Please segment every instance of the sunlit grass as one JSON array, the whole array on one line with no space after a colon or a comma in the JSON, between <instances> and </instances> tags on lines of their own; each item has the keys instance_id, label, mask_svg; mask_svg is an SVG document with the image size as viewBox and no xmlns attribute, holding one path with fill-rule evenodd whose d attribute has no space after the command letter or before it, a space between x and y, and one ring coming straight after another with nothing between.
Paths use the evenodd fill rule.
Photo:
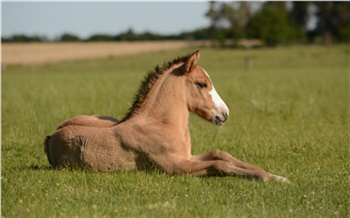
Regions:
<instances>
[{"instance_id":1,"label":"sunlit grass","mask_svg":"<svg viewBox=\"0 0 350 218\"><path fill-rule=\"evenodd\" d=\"M9 217L243 217L349 217L350 158L349 153L349 48L345 45L330 47L281 47L270 49L244 50L229 50L201 49L200 63L211 76L217 90L231 110L228 123L219 128L194 116L190 116L190 128L194 154L216 149L228 151L239 159L261 167L271 172L285 176L293 183L288 185L273 182L265 183L234 177L203 177L169 176L159 172L100 173L84 171L57 171L51 169L43 151L43 141L46 135L51 134L61 121L80 114L100 114L123 118L144 75L156 65L188 53L192 50L159 53L144 55L71 62L40 66L9 66L2 74L2 197L2 216ZM245 67L243 60L251 56L252 64L250 68Z\"/></svg>"}]
</instances>

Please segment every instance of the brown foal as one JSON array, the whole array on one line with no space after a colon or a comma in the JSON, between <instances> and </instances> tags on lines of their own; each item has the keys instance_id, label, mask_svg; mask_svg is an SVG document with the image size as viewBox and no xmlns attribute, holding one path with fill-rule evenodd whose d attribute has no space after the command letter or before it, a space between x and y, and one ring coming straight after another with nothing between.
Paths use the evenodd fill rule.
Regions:
<instances>
[{"instance_id":1,"label":"brown foal","mask_svg":"<svg viewBox=\"0 0 350 218\"><path fill-rule=\"evenodd\" d=\"M287 178L271 174L258 167L247 164L234 158L227 152L216 150L198 155L191 155L191 142L188 127L189 112L193 112L202 118L220 127L228 118L230 111L216 91L207 72L198 65L199 53L198 50L190 55L176 59L161 67L157 67L143 82L135 101L128 114L120 121L110 117L98 116L80 116L64 122L59 127L52 135L47 137L45 141L45 151L52 166L56 168L65 167L81 167L101 171L110 171L144 169L151 167L156 167L169 174L180 174L201 176L206 175L235 175L259 179L263 181L274 180L282 182L288 182Z\"/></svg>"}]
</instances>

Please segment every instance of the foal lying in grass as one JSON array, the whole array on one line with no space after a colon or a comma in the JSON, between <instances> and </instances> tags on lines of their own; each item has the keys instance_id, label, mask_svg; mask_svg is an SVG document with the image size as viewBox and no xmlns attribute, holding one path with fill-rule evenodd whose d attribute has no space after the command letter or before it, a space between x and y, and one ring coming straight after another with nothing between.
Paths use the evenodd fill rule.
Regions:
<instances>
[{"instance_id":1,"label":"foal lying in grass","mask_svg":"<svg viewBox=\"0 0 350 218\"><path fill-rule=\"evenodd\" d=\"M191 142L188 127L189 112L193 112L204 119L219 126L228 120L229 109L217 93L206 71L198 65L199 51L195 51L192 55L176 59L161 67L157 67L154 72L150 73L143 83L133 105L127 115L120 121L110 117L96 116L79 116L61 124L55 133L45 139L45 151L51 165L56 168L65 167L81 167L101 171L110 171L144 169L155 167L169 174L180 174L201 176L206 175L236 175L259 179L263 181L274 180L282 182L288 182L287 178L271 174L255 166L250 165L234 158L226 152L217 150L198 155L191 155Z\"/></svg>"}]
</instances>

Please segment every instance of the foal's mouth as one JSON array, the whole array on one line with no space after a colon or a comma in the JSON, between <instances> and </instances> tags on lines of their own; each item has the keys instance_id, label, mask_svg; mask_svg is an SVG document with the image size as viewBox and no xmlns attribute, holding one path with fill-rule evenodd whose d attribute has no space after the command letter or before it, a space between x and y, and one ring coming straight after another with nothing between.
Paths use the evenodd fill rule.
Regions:
<instances>
[{"instance_id":1,"label":"foal's mouth","mask_svg":"<svg viewBox=\"0 0 350 218\"><path fill-rule=\"evenodd\" d=\"M227 114L229 113L224 112L226 113L222 113L221 115L214 115L213 119L213 123L217 125L218 126L222 126L227 120L229 115Z\"/></svg>"}]
</instances>

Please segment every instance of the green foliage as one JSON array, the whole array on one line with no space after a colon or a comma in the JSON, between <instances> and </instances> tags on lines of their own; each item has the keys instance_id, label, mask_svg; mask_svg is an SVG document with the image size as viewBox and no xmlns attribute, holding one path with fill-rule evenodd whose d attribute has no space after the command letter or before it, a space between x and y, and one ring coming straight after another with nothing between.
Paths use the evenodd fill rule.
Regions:
<instances>
[{"instance_id":1,"label":"green foliage","mask_svg":"<svg viewBox=\"0 0 350 218\"><path fill-rule=\"evenodd\" d=\"M338 28L339 35L339 39L344 42L349 42L350 40L350 23L349 23L346 25L342 26Z\"/></svg>"},{"instance_id":2,"label":"green foliage","mask_svg":"<svg viewBox=\"0 0 350 218\"><path fill-rule=\"evenodd\" d=\"M293 183L288 185L272 182L264 183L236 177L203 177L169 176L159 172L134 172L102 173L79 170L52 170L43 151L43 141L46 135L51 134L61 121L80 114L103 114L120 118L125 114L144 75L155 65L184 54L184 51L176 51L93 60L67 62L37 66L8 66L2 76L2 156L1 205L3 217L349 217L350 198L348 190L350 185L349 144L349 83L348 78L349 48L345 46L276 47L272 49L244 50L224 50L202 49L200 63L211 76L217 90L230 108L230 117L228 123L219 128L194 116L189 117L194 155L217 148L227 151L239 159L262 167L270 172L286 176ZM252 57L252 64L249 69L244 66L245 57Z\"/></svg>"},{"instance_id":3,"label":"green foliage","mask_svg":"<svg viewBox=\"0 0 350 218\"><path fill-rule=\"evenodd\" d=\"M19 42L23 43L34 42L45 42L49 40L46 37L37 35L32 35L30 36L22 34L16 34L10 37L2 37L1 40L3 42Z\"/></svg>"},{"instance_id":4,"label":"green foliage","mask_svg":"<svg viewBox=\"0 0 350 218\"><path fill-rule=\"evenodd\" d=\"M284 6L279 3L269 3L271 4L266 4L260 12L256 13L254 17L250 21L248 25L248 33L250 30L250 36L253 38L257 38L261 39L270 45L275 45L286 41L289 37L292 30L289 25L288 18L288 13Z\"/></svg>"},{"instance_id":5,"label":"green foliage","mask_svg":"<svg viewBox=\"0 0 350 218\"><path fill-rule=\"evenodd\" d=\"M282 43L297 42L304 42L305 38L309 38L309 42L315 42L315 38L320 38L322 42L330 43L331 42L347 42L350 37L348 33L348 29L350 21L350 2L332 2L328 1L316 2L268 2L210 2L210 6L208 11L205 15L210 19L212 32L218 31L222 36L222 28L228 30L224 36L225 39L235 39L234 44L238 40L243 38L257 38L263 40L269 45L274 45ZM308 28L309 17L317 20L315 29ZM223 40L222 37L218 38L214 38L215 33L212 33L212 39L218 40L221 45ZM252 10L253 6L258 4L260 5L258 10ZM310 8L314 8L314 12L311 12ZM290 7L286 6L290 3Z\"/></svg>"},{"instance_id":6,"label":"green foliage","mask_svg":"<svg viewBox=\"0 0 350 218\"><path fill-rule=\"evenodd\" d=\"M73 34L67 33L65 33L60 36L58 41L63 42L77 42L82 40L77 36Z\"/></svg>"},{"instance_id":7,"label":"green foliage","mask_svg":"<svg viewBox=\"0 0 350 218\"><path fill-rule=\"evenodd\" d=\"M113 36L108 35L104 34L95 34L91 36L86 40L89 41L114 41L114 40Z\"/></svg>"},{"instance_id":8,"label":"green foliage","mask_svg":"<svg viewBox=\"0 0 350 218\"><path fill-rule=\"evenodd\" d=\"M346 30L349 26L350 20L350 2L335 2L331 1L329 2L323 1L325 2L316 2L315 4L318 9L317 13L318 20L316 30L315 30L317 34L324 37L326 41L330 41L331 42L337 39L341 41L348 41L350 36Z\"/></svg>"}]
</instances>

